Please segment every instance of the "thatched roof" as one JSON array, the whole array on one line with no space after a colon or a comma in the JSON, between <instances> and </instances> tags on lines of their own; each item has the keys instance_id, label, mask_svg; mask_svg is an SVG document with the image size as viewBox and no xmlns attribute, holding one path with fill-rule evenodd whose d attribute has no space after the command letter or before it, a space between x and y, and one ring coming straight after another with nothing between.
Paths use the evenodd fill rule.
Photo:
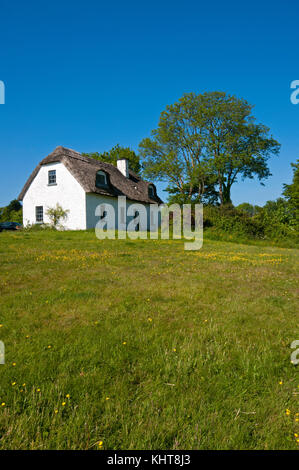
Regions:
<instances>
[{"instance_id":1,"label":"thatched roof","mask_svg":"<svg viewBox=\"0 0 299 470\"><path fill-rule=\"evenodd\" d=\"M95 193L115 197L119 195L125 196L131 200L146 203L162 203L162 200L157 196L154 198L149 198L148 193L148 187L150 183L141 180L139 176L129 170L129 178L127 178L120 172L116 166L95 160L89 157L83 156L79 153L73 150L58 146L55 150L41 161L34 170L25 184L18 198L19 200L23 199L26 192L42 165L57 162L62 162L87 193ZM109 188L99 188L95 186L96 174L99 170L105 171L108 176L109 184Z\"/></svg>"}]
</instances>

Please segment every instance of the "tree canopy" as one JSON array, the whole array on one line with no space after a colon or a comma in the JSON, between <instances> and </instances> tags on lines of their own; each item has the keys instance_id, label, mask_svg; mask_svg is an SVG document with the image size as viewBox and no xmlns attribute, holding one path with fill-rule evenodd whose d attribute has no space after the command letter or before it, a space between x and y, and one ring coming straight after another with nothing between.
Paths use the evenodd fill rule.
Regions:
<instances>
[{"instance_id":1,"label":"tree canopy","mask_svg":"<svg viewBox=\"0 0 299 470\"><path fill-rule=\"evenodd\" d=\"M299 158L296 163L290 163L293 168L293 180L291 184L284 184L284 189L283 194L289 202L289 203L298 213L299 209Z\"/></svg>"},{"instance_id":2,"label":"tree canopy","mask_svg":"<svg viewBox=\"0 0 299 470\"><path fill-rule=\"evenodd\" d=\"M1 224L3 222L10 221L22 223L22 207L21 203L17 200L15 199L10 202L7 207L0 208L0 220Z\"/></svg>"},{"instance_id":3,"label":"tree canopy","mask_svg":"<svg viewBox=\"0 0 299 470\"><path fill-rule=\"evenodd\" d=\"M293 221L295 225L299 225L299 158L296 163L290 163L293 168L293 180L291 184L284 184L284 189L283 194L287 200L293 216Z\"/></svg>"},{"instance_id":4,"label":"tree canopy","mask_svg":"<svg viewBox=\"0 0 299 470\"><path fill-rule=\"evenodd\" d=\"M118 159L124 158L128 159L129 163L129 168L133 171L138 174L141 168L139 160L139 156L132 150L128 147L123 147L118 144L109 151L106 151L101 154L97 152L89 153L83 153L83 155L87 156L94 159L116 165Z\"/></svg>"},{"instance_id":5,"label":"tree canopy","mask_svg":"<svg viewBox=\"0 0 299 470\"><path fill-rule=\"evenodd\" d=\"M168 190L171 195L175 194L185 202L196 200L204 201L205 197L215 199L215 191L221 205L231 202L231 187L240 179L257 177L261 182L271 175L267 163L270 157L279 153L280 145L270 134L269 130L266 126L256 123L252 111L252 107L247 101L227 94L223 92L209 92L197 95L193 93L185 94L178 102L168 106L161 114L157 129L153 130L150 138L143 139L139 146L144 174L154 180L162 180L168 182Z\"/></svg>"}]
</instances>

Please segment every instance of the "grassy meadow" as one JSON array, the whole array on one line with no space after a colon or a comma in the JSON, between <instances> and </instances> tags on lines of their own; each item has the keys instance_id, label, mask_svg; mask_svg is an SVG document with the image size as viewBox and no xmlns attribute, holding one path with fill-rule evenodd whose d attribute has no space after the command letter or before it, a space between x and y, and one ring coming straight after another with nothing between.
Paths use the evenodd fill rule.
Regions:
<instances>
[{"instance_id":1,"label":"grassy meadow","mask_svg":"<svg viewBox=\"0 0 299 470\"><path fill-rule=\"evenodd\" d=\"M298 368L290 362L290 343L298 338L298 250L257 245L238 244L205 240L201 251L184 252L183 241L119 240L98 240L93 232L0 232L0 338L5 344L5 365L0 365L0 449L299 449L299 387Z\"/></svg>"}]
</instances>

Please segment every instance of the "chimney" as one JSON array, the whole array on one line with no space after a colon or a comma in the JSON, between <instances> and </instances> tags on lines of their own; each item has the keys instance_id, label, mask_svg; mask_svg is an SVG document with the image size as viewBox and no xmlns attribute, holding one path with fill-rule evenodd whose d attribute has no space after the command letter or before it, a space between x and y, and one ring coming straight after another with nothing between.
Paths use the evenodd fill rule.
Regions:
<instances>
[{"instance_id":1,"label":"chimney","mask_svg":"<svg viewBox=\"0 0 299 470\"><path fill-rule=\"evenodd\" d=\"M117 167L120 172L127 178L129 177L128 159L124 158L117 160Z\"/></svg>"}]
</instances>

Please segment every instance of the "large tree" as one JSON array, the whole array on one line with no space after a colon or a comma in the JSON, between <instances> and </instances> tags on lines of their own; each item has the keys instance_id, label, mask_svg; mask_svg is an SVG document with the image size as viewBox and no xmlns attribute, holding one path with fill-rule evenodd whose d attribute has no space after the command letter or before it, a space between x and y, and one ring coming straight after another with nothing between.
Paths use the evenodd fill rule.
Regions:
<instances>
[{"instance_id":1,"label":"large tree","mask_svg":"<svg viewBox=\"0 0 299 470\"><path fill-rule=\"evenodd\" d=\"M139 161L139 156L132 150L128 147L123 147L118 144L113 147L110 151L101 153L96 152L90 153L82 153L84 155L97 160L106 162L111 164L116 165L118 159L124 158L128 159L129 163L129 168L133 171L138 174L141 168Z\"/></svg>"},{"instance_id":2,"label":"large tree","mask_svg":"<svg viewBox=\"0 0 299 470\"><path fill-rule=\"evenodd\" d=\"M257 124L251 112L253 107L244 100L227 94L223 92L210 92L198 95L192 93L184 95L178 102L168 106L161 114L157 129L153 130L150 138L144 139L140 144L139 148L145 175L155 180L160 179L168 182L170 193L177 192L186 198L186 191L190 200L197 194L197 199L202 200L206 191L211 192L211 187L216 187L220 204L231 202L231 187L239 179L252 178L257 177L262 183L270 174L267 162L271 155L278 154L280 145L269 133L269 129L261 124Z\"/></svg>"}]
</instances>

